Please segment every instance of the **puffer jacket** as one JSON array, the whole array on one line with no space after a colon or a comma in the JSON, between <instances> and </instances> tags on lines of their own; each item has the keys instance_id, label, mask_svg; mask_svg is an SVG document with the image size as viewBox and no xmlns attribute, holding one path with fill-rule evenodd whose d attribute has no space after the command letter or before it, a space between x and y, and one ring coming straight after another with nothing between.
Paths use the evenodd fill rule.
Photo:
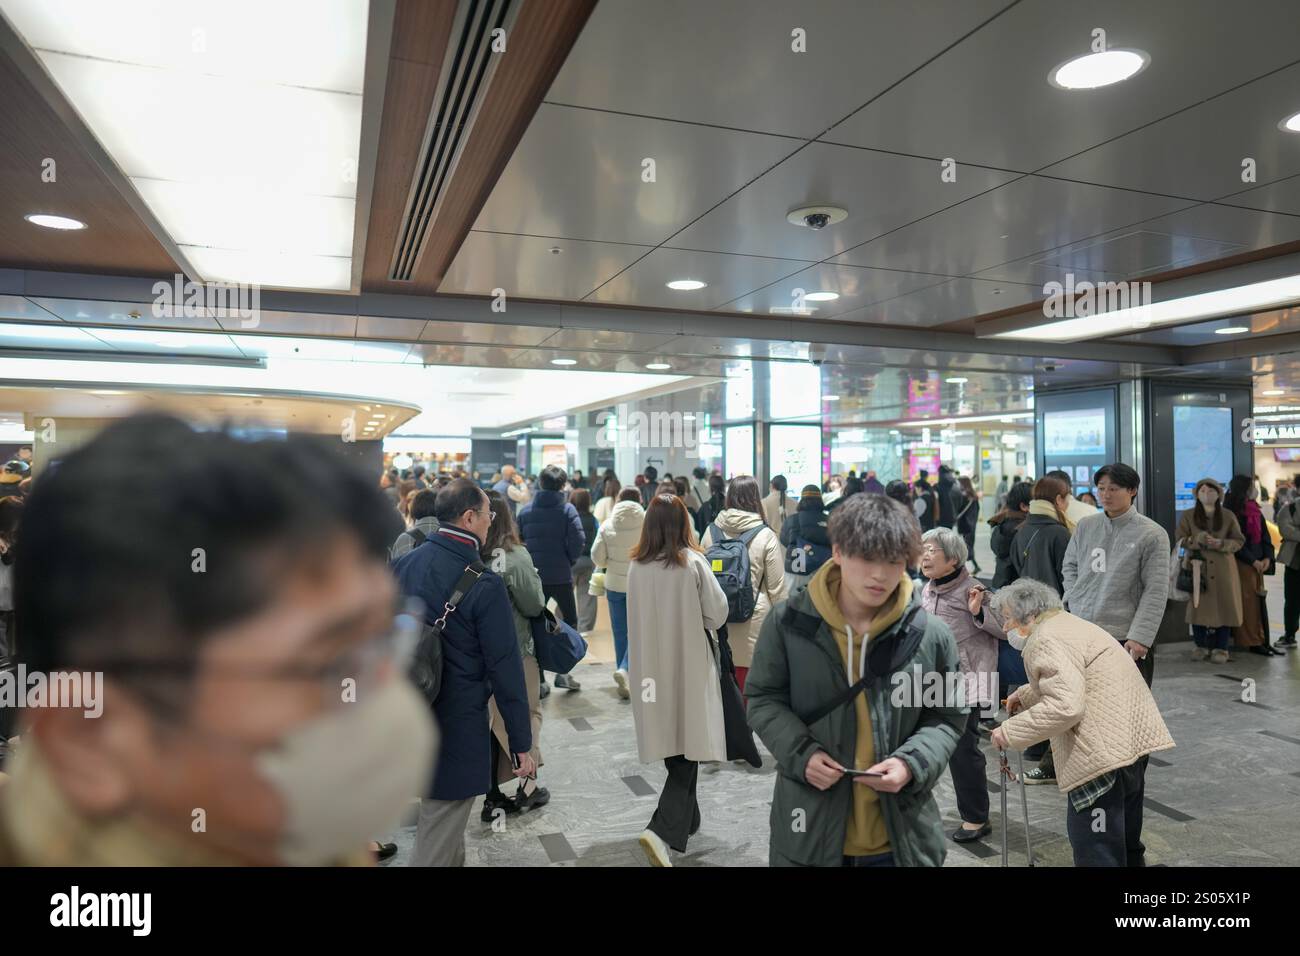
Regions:
<instances>
[{"instance_id":1,"label":"puffer jacket","mask_svg":"<svg viewBox=\"0 0 1300 956\"><path fill-rule=\"evenodd\" d=\"M831 547L827 527L828 521L826 512L819 499L801 501L795 513L787 517L782 525L779 538L784 548L785 570L787 574L797 574L812 575L831 557ZM804 552L801 568L795 568L792 556L796 548Z\"/></svg>"},{"instance_id":2,"label":"puffer jacket","mask_svg":"<svg viewBox=\"0 0 1300 956\"><path fill-rule=\"evenodd\" d=\"M541 615L546 603L542 584L529 551L522 545L496 555L487 555L482 558L490 569L500 575L505 583L512 607L517 641L522 656L535 656L534 641L530 619Z\"/></svg>"},{"instance_id":3,"label":"puffer jacket","mask_svg":"<svg viewBox=\"0 0 1300 956\"><path fill-rule=\"evenodd\" d=\"M521 511L517 519L522 539L532 556L544 585L560 585L573 583L572 565L588 548L578 512L559 491L543 490L535 494L531 503Z\"/></svg>"},{"instance_id":4,"label":"puffer jacket","mask_svg":"<svg viewBox=\"0 0 1300 956\"><path fill-rule=\"evenodd\" d=\"M783 551L776 532L764 525L763 518L758 514L737 509L724 509L713 522L727 538L737 538L756 527L763 527L749 543L751 585L755 596L755 610L749 621L728 623L726 627L728 643L736 667L749 667L764 620L773 606L785 597L784 562ZM712 527L705 530L701 545L707 551L713 541Z\"/></svg>"},{"instance_id":5,"label":"puffer jacket","mask_svg":"<svg viewBox=\"0 0 1300 956\"><path fill-rule=\"evenodd\" d=\"M1014 582L1019 577L1011 562L1011 547L1016 534L1027 517L1027 512L1017 512L1009 515L994 525L991 520L990 546L996 558L996 571L991 585L996 589Z\"/></svg>"},{"instance_id":6,"label":"puffer jacket","mask_svg":"<svg viewBox=\"0 0 1300 956\"><path fill-rule=\"evenodd\" d=\"M646 512L638 501L622 501L615 505L608 520L600 525L591 553L594 566L606 569L605 589L623 593L627 592L627 578L631 551L639 541Z\"/></svg>"},{"instance_id":7,"label":"puffer jacket","mask_svg":"<svg viewBox=\"0 0 1300 956\"><path fill-rule=\"evenodd\" d=\"M846 829L853 807L852 788L858 786L846 776L825 792L806 782L805 768L812 755L821 749L840 763L852 760L857 748L858 721L854 706L842 706L809 725L801 719L848 689L843 658L827 622L819 616L808 588L799 590L766 619L746 681L748 722L778 761L771 811L769 863L774 866L841 866ZM900 676L914 673L945 675L958 670L958 651L944 622L928 615L924 635L914 653L865 689L877 761L893 756L907 763L913 779L898 794L879 793L879 802L897 866L942 866L948 841L932 791L947 767L967 720L967 711L950 701L926 705L927 695L915 694L905 706L894 706L890 698ZM871 642L891 637L904 622L906 616ZM792 820L802 817L804 827L792 827Z\"/></svg>"},{"instance_id":8,"label":"puffer jacket","mask_svg":"<svg viewBox=\"0 0 1300 956\"><path fill-rule=\"evenodd\" d=\"M971 613L967 602L969 589L977 584L964 566L955 579L942 584L929 580L922 591L920 602L927 613L943 621L952 633L956 642L961 670L965 678L966 695L965 700L968 706L990 706L995 704L998 691L998 640L1005 640L1004 631L986 602L978 621Z\"/></svg>"},{"instance_id":9,"label":"puffer jacket","mask_svg":"<svg viewBox=\"0 0 1300 956\"><path fill-rule=\"evenodd\" d=\"M1068 612L1062 611L1044 616L1032 628L1022 653L1029 682L1015 691L1023 709L1001 724L1011 748L1020 750L1050 738L1060 791L1069 791L1109 771L1127 766L1145 755L1175 746L1149 688L1126 650L1107 631Z\"/></svg>"}]
</instances>

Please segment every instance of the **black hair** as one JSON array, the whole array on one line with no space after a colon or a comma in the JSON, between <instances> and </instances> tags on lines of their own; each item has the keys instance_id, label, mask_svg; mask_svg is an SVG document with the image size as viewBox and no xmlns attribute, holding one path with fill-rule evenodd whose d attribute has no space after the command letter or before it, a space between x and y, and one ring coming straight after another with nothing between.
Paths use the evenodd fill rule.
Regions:
<instances>
[{"instance_id":1,"label":"black hair","mask_svg":"<svg viewBox=\"0 0 1300 956\"><path fill-rule=\"evenodd\" d=\"M708 474L707 470L701 466L697 466L692 471L693 477L697 480L705 480Z\"/></svg>"},{"instance_id":2,"label":"black hair","mask_svg":"<svg viewBox=\"0 0 1300 956\"><path fill-rule=\"evenodd\" d=\"M643 473L647 481L655 481L658 477L658 470L652 465L647 465Z\"/></svg>"},{"instance_id":3,"label":"black hair","mask_svg":"<svg viewBox=\"0 0 1300 956\"><path fill-rule=\"evenodd\" d=\"M1108 477L1111 482L1127 490L1136 492L1140 485L1140 475L1130 466L1121 462L1115 462L1104 466L1096 472L1093 478L1093 485L1097 486L1102 478Z\"/></svg>"},{"instance_id":4,"label":"black hair","mask_svg":"<svg viewBox=\"0 0 1300 956\"><path fill-rule=\"evenodd\" d=\"M1050 477L1061 481L1067 486L1067 493L1070 493L1073 485L1073 479L1069 473L1063 470L1058 469L1047 472L1043 477Z\"/></svg>"},{"instance_id":5,"label":"black hair","mask_svg":"<svg viewBox=\"0 0 1300 956\"><path fill-rule=\"evenodd\" d=\"M412 469L412 473L415 478L420 478L425 474L426 470L424 464L416 464Z\"/></svg>"},{"instance_id":6,"label":"black hair","mask_svg":"<svg viewBox=\"0 0 1300 956\"><path fill-rule=\"evenodd\" d=\"M784 475L776 475L770 480L770 486L779 493L779 515L784 519L785 512L788 483Z\"/></svg>"},{"instance_id":7,"label":"black hair","mask_svg":"<svg viewBox=\"0 0 1300 956\"><path fill-rule=\"evenodd\" d=\"M911 489L907 482L900 479L896 479L889 482L885 489L885 495L890 498L910 508L912 499Z\"/></svg>"},{"instance_id":8,"label":"black hair","mask_svg":"<svg viewBox=\"0 0 1300 956\"><path fill-rule=\"evenodd\" d=\"M486 495L478 484L469 479L461 478L453 480L437 492L435 506L435 515L440 523L455 523L468 511L481 510Z\"/></svg>"},{"instance_id":9,"label":"black hair","mask_svg":"<svg viewBox=\"0 0 1300 956\"><path fill-rule=\"evenodd\" d=\"M918 480L924 481L929 475L928 469L918 469Z\"/></svg>"},{"instance_id":10,"label":"black hair","mask_svg":"<svg viewBox=\"0 0 1300 956\"><path fill-rule=\"evenodd\" d=\"M567 480L567 475L564 469L554 465L548 465L542 471L537 482L542 491L558 491L562 490Z\"/></svg>"},{"instance_id":11,"label":"black hair","mask_svg":"<svg viewBox=\"0 0 1300 956\"><path fill-rule=\"evenodd\" d=\"M22 657L34 671L103 669L148 696L158 672L138 665L151 660L192 672L204 640L221 628L259 613L272 599L284 576L322 552L322 545L341 533L353 537L371 559L386 562L388 546L401 529L400 517L366 471L342 455L332 439L304 436L244 442L225 431L198 431L167 415L140 415L115 423L72 453L38 482L25 508L23 535L16 548L15 585L16 612L23 625Z\"/></svg>"},{"instance_id":12,"label":"black hair","mask_svg":"<svg viewBox=\"0 0 1300 956\"><path fill-rule=\"evenodd\" d=\"M409 509L410 518L415 521L428 517L436 517L436 508L437 492L430 489L424 489L419 491L412 497Z\"/></svg>"},{"instance_id":13,"label":"black hair","mask_svg":"<svg viewBox=\"0 0 1300 956\"><path fill-rule=\"evenodd\" d=\"M726 481L720 475L715 473L709 476L708 481L709 489L712 497L717 497L724 496L726 488Z\"/></svg>"}]
</instances>

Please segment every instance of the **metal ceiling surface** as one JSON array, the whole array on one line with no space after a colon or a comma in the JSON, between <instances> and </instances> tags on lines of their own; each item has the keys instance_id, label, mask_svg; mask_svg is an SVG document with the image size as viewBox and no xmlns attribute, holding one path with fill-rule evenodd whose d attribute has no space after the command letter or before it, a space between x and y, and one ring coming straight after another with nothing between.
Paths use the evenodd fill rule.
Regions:
<instances>
[{"instance_id":1,"label":"metal ceiling surface","mask_svg":"<svg viewBox=\"0 0 1300 956\"><path fill-rule=\"evenodd\" d=\"M789 308L794 289L840 292L840 299L806 313L814 318L927 327L1033 302L1050 281L1124 279L1199 264L1300 239L1300 136L1279 130L1278 121L1300 109L1300 3L1260 0L1227 16L1220 0L1096 0L1067 4L1055 0L898 2L724 0L708 3L603 0L589 20L439 292L483 294L488 280L518 297L753 314ZM1054 66L1090 50L1093 29L1105 29L1107 46L1145 49L1152 62L1130 81L1094 91L1063 91L1046 80ZM808 204L841 205L849 217L818 231L786 223L787 211ZM701 278L710 286L696 292L674 292L663 285L671 278ZM1241 181L1244 157L1255 159L1255 181ZM645 159L655 159L654 182L641 180ZM790 49L794 32L803 31L807 53ZM943 177L945 158L956 160L955 182Z\"/></svg>"}]
</instances>

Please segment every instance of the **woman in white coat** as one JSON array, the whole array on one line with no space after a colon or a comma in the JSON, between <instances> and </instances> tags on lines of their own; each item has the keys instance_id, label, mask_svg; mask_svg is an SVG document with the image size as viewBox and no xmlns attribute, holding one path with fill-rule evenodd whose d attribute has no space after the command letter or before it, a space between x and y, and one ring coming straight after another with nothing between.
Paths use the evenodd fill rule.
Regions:
<instances>
[{"instance_id":1,"label":"woman in white coat","mask_svg":"<svg viewBox=\"0 0 1300 956\"><path fill-rule=\"evenodd\" d=\"M628 623L627 582L631 553L639 541L645 514L641 504L640 492L634 487L620 490L618 502L610 512L608 519L600 524L591 552L592 560L596 568L605 568L605 588L613 636L616 660L613 677L621 698L630 699L628 681Z\"/></svg>"},{"instance_id":2,"label":"woman in white coat","mask_svg":"<svg viewBox=\"0 0 1300 956\"><path fill-rule=\"evenodd\" d=\"M633 687L632 704L640 761L664 760L668 775L655 812L639 840L653 866L671 866L669 849L685 852L688 839L702 823L696 795L699 762L727 759L719 670L712 632L726 623L728 602L700 549L694 543L687 508L676 495L660 494L651 500L629 569L627 584L630 676Z\"/></svg>"},{"instance_id":3,"label":"woman in white coat","mask_svg":"<svg viewBox=\"0 0 1300 956\"><path fill-rule=\"evenodd\" d=\"M736 476L729 483L726 494L726 506L703 535L702 545L706 551L717 539L713 525L727 538L738 538L757 529L747 545L750 558L750 582L755 598L754 612L749 621L727 624L727 640L732 654L738 686L743 693L746 678L763 622L773 606L785 598L784 550L779 540L779 526L775 529L766 524L757 481L753 476Z\"/></svg>"}]
</instances>

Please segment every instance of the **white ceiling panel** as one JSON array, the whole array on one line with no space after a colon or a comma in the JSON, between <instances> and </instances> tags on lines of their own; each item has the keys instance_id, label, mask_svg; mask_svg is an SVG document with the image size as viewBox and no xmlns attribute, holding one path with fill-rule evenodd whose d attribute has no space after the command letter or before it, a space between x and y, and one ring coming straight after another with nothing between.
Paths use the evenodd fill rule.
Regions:
<instances>
[{"instance_id":1,"label":"white ceiling panel","mask_svg":"<svg viewBox=\"0 0 1300 956\"><path fill-rule=\"evenodd\" d=\"M1025 0L825 135L826 140L1032 172L1294 61L1300 26L1300 5L1290 0L1253 0L1228 12L1222 0L1093 0L1087 3ZM1129 81L1096 90L1067 91L1048 84L1048 73L1066 60L1089 53L1093 29L1105 29L1108 48L1140 48L1152 55L1149 67ZM1132 185L1103 178L1077 177L1110 185ZM1183 154L1180 160L1188 166L1197 153Z\"/></svg>"},{"instance_id":2,"label":"white ceiling panel","mask_svg":"<svg viewBox=\"0 0 1300 956\"><path fill-rule=\"evenodd\" d=\"M1277 182L1255 187L1223 198L1220 202L1230 205L1300 216L1300 174ZM1300 134L1292 134L1299 139Z\"/></svg>"},{"instance_id":3,"label":"white ceiling panel","mask_svg":"<svg viewBox=\"0 0 1300 956\"><path fill-rule=\"evenodd\" d=\"M1027 304L1044 298L1042 287L976 279L959 278L836 317L848 321L925 327L968 318L986 313Z\"/></svg>"},{"instance_id":4,"label":"white ceiling panel","mask_svg":"<svg viewBox=\"0 0 1300 956\"><path fill-rule=\"evenodd\" d=\"M1026 176L845 253L834 261L848 264L963 276L1125 225L1170 212L1189 205L1184 201L1031 176Z\"/></svg>"},{"instance_id":5,"label":"white ceiling panel","mask_svg":"<svg viewBox=\"0 0 1300 956\"><path fill-rule=\"evenodd\" d=\"M470 232L438 289L441 293L491 295L500 288L509 296L548 299L581 299L653 247L566 239L561 240L497 233Z\"/></svg>"},{"instance_id":6,"label":"white ceiling panel","mask_svg":"<svg viewBox=\"0 0 1300 956\"><path fill-rule=\"evenodd\" d=\"M819 143L812 143L673 238L672 247L802 259L814 262L845 252L852 247L1015 178L1015 174L974 168L959 168L956 182L942 182L939 162ZM789 223L786 216L792 209L810 205L834 205L848 210L847 219L817 230Z\"/></svg>"},{"instance_id":7,"label":"white ceiling panel","mask_svg":"<svg viewBox=\"0 0 1300 956\"><path fill-rule=\"evenodd\" d=\"M1212 201L1242 190L1243 159L1255 159L1257 182L1269 183L1300 173L1300 134L1282 131L1277 124L1300 110L1300 64L1297 64L1050 167L1046 173L1072 179ZM1300 32L1300 18L1291 29L1292 42ZM1291 6L1300 17L1300 3ZM1238 18L1224 17L1226 23Z\"/></svg>"},{"instance_id":8,"label":"white ceiling panel","mask_svg":"<svg viewBox=\"0 0 1300 956\"><path fill-rule=\"evenodd\" d=\"M1300 218L1214 204L1204 204L1160 217L979 273L981 277L1022 281L1039 274L1043 281L1064 281L1065 272L1073 273L1077 282L1085 279L1122 279L1171 270L1300 239Z\"/></svg>"},{"instance_id":9,"label":"white ceiling panel","mask_svg":"<svg viewBox=\"0 0 1300 956\"><path fill-rule=\"evenodd\" d=\"M185 307L184 302L177 304L144 302L118 302L91 300L32 297L32 302L71 324L110 325L221 331L221 327L206 309Z\"/></svg>"},{"instance_id":10,"label":"white ceiling panel","mask_svg":"<svg viewBox=\"0 0 1300 956\"><path fill-rule=\"evenodd\" d=\"M227 335L216 333L127 328L95 328L86 331L119 351L152 354L165 354L179 356L212 356L230 358L242 358L243 354Z\"/></svg>"},{"instance_id":11,"label":"white ceiling panel","mask_svg":"<svg viewBox=\"0 0 1300 956\"><path fill-rule=\"evenodd\" d=\"M689 251L672 248L660 248L652 252L594 292L587 301L618 303L634 303L638 306L695 310L714 309L738 297L805 268L805 263L781 259ZM665 283L681 279L692 279L707 282L706 288L688 291L669 289Z\"/></svg>"},{"instance_id":12,"label":"white ceiling panel","mask_svg":"<svg viewBox=\"0 0 1300 956\"><path fill-rule=\"evenodd\" d=\"M33 301L23 296L5 294L0 296L0 319L15 319L27 322L60 322L60 317L41 307Z\"/></svg>"},{"instance_id":13,"label":"white ceiling panel","mask_svg":"<svg viewBox=\"0 0 1300 956\"><path fill-rule=\"evenodd\" d=\"M822 263L741 297L725 305L726 311L747 312L766 315L787 313L772 310L795 310L801 300L804 312L791 312L795 315L807 314L811 318L824 318L853 310L946 281L946 277L892 270L863 268ZM836 292L840 298L830 301L811 301L806 298L808 293Z\"/></svg>"},{"instance_id":14,"label":"white ceiling panel","mask_svg":"<svg viewBox=\"0 0 1300 956\"><path fill-rule=\"evenodd\" d=\"M811 139L1007 5L1008 0L885 0L826 0L797 4L784 0L657 0L601 0L547 95L549 101ZM807 52L793 52L795 29L804 30Z\"/></svg>"},{"instance_id":15,"label":"white ceiling panel","mask_svg":"<svg viewBox=\"0 0 1300 956\"><path fill-rule=\"evenodd\" d=\"M474 225L476 230L561 238L656 245L793 150L789 139L544 104L536 114ZM645 159L654 159L654 182L642 181Z\"/></svg>"}]
</instances>

